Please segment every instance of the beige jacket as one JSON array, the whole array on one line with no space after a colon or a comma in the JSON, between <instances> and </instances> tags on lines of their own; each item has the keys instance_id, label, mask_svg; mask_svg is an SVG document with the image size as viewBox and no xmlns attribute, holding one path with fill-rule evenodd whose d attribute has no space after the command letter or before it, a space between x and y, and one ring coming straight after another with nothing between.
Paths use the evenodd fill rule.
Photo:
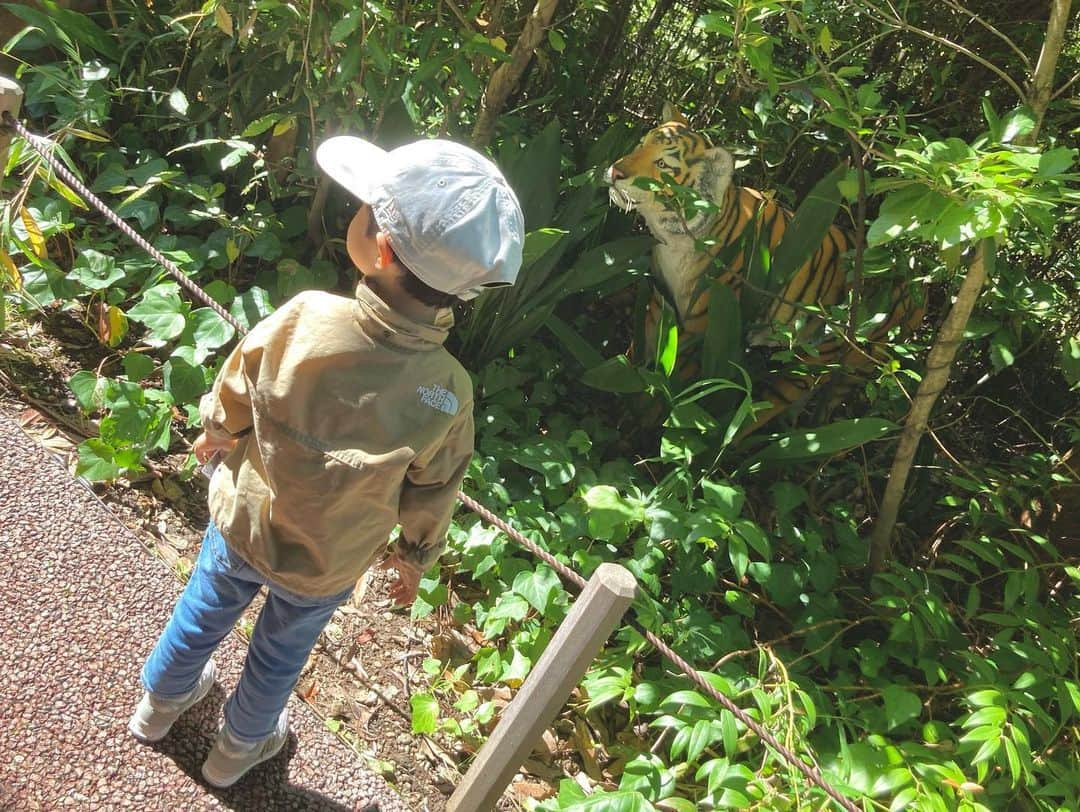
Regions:
<instances>
[{"instance_id":1,"label":"beige jacket","mask_svg":"<svg viewBox=\"0 0 1080 812\"><path fill-rule=\"evenodd\" d=\"M209 435L239 437L239 442L211 477L210 514L232 549L263 574L291 591L310 596L332 595L347 590L384 551L394 526L402 525L398 552L426 569L441 555L456 496L473 451L472 386L467 372L442 346L454 316L443 310L437 324L421 324L398 314L361 282L355 300L314 290L299 294L253 328L229 356L199 408L204 429Z\"/></svg>"}]
</instances>

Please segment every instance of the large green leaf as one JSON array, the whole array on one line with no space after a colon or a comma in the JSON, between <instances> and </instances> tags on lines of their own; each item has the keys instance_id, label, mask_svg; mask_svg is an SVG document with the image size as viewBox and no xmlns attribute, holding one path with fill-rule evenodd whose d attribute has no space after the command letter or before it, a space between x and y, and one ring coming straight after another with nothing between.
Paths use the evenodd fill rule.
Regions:
<instances>
[{"instance_id":1,"label":"large green leaf","mask_svg":"<svg viewBox=\"0 0 1080 812\"><path fill-rule=\"evenodd\" d=\"M582 383L593 388L604 391L620 393L632 393L645 391L646 383L636 368L625 355L620 354L606 361L600 365L585 371L581 378Z\"/></svg>"},{"instance_id":2,"label":"large green leaf","mask_svg":"<svg viewBox=\"0 0 1080 812\"><path fill-rule=\"evenodd\" d=\"M557 316L552 313L544 324L556 337L583 368L590 369L605 362L600 353L573 328Z\"/></svg>"},{"instance_id":3,"label":"large green leaf","mask_svg":"<svg viewBox=\"0 0 1080 812\"><path fill-rule=\"evenodd\" d=\"M510 146L505 147L501 156L500 164L510 185L516 192L525 217L526 230L530 231L548 225L551 221L559 192L561 160L561 125L558 119L554 119L522 149L513 150Z\"/></svg>"},{"instance_id":4,"label":"large green leaf","mask_svg":"<svg viewBox=\"0 0 1080 812\"><path fill-rule=\"evenodd\" d=\"M544 476L546 487L552 488L570 482L575 474L575 468L568 448L562 442L543 438L526 442L515 452L510 455L511 460Z\"/></svg>"},{"instance_id":5,"label":"large green leaf","mask_svg":"<svg viewBox=\"0 0 1080 812\"><path fill-rule=\"evenodd\" d=\"M92 249L84 249L79 254L70 271L69 276L87 288L93 290L103 290L125 276L124 271L117 267L115 259L111 256Z\"/></svg>"},{"instance_id":6,"label":"large green leaf","mask_svg":"<svg viewBox=\"0 0 1080 812\"><path fill-rule=\"evenodd\" d=\"M181 300L178 284L173 283L163 283L155 286L144 293L142 300L128 311L129 318L144 324L149 330L151 340L163 343L179 336L186 326L186 314L190 306Z\"/></svg>"},{"instance_id":7,"label":"large green leaf","mask_svg":"<svg viewBox=\"0 0 1080 812\"><path fill-rule=\"evenodd\" d=\"M891 730L919 717L922 710L922 703L918 695L896 684L886 686L882 692L888 729Z\"/></svg>"},{"instance_id":8,"label":"large green leaf","mask_svg":"<svg viewBox=\"0 0 1080 812\"><path fill-rule=\"evenodd\" d=\"M439 703L435 697L427 693L413 694L410 698L412 733L430 735L435 732L439 713Z\"/></svg>"},{"instance_id":9,"label":"large green leaf","mask_svg":"<svg viewBox=\"0 0 1080 812\"><path fill-rule=\"evenodd\" d=\"M525 598L534 609L542 615L546 615L552 602L563 589L559 576L548 565L540 564L535 571L521 571L515 578L512 585L513 591Z\"/></svg>"},{"instance_id":10,"label":"large green leaf","mask_svg":"<svg viewBox=\"0 0 1080 812\"><path fill-rule=\"evenodd\" d=\"M706 378L725 377L733 377L732 362L739 362L744 354L744 341L741 312L738 300L730 286L712 283L708 309L708 319L702 347L702 373Z\"/></svg>"},{"instance_id":11,"label":"large green leaf","mask_svg":"<svg viewBox=\"0 0 1080 812\"><path fill-rule=\"evenodd\" d=\"M197 348L201 350L215 349L224 345L231 341L235 334L235 329L218 314L213 310L207 307L197 309L191 313L191 320L193 324L193 337Z\"/></svg>"},{"instance_id":12,"label":"large green leaf","mask_svg":"<svg viewBox=\"0 0 1080 812\"><path fill-rule=\"evenodd\" d=\"M40 29L52 44L71 53L73 41L85 46L112 61L118 61L119 55L115 41L88 16L60 6L53 0L42 0L44 12L23 3L4 3L4 7L21 20Z\"/></svg>"},{"instance_id":13,"label":"large green leaf","mask_svg":"<svg viewBox=\"0 0 1080 812\"><path fill-rule=\"evenodd\" d=\"M624 525L640 523L645 519L645 507L639 500L624 496L612 485L595 485L587 490L582 496L588 508L588 524L590 534L594 539L609 540L615 529Z\"/></svg>"},{"instance_id":14,"label":"large green leaf","mask_svg":"<svg viewBox=\"0 0 1080 812\"><path fill-rule=\"evenodd\" d=\"M803 461L830 456L847 451L883 437L898 428L894 422L881 418L857 418L838 421L815 429L793 431L779 436L754 457L754 461L783 462Z\"/></svg>"},{"instance_id":15,"label":"large green leaf","mask_svg":"<svg viewBox=\"0 0 1080 812\"><path fill-rule=\"evenodd\" d=\"M806 263L820 247L834 220L840 204L841 196L839 183L846 173L847 167L842 163L816 184L797 209L780 242L773 250L768 284L769 290L781 290L794 273Z\"/></svg>"}]
</instances>

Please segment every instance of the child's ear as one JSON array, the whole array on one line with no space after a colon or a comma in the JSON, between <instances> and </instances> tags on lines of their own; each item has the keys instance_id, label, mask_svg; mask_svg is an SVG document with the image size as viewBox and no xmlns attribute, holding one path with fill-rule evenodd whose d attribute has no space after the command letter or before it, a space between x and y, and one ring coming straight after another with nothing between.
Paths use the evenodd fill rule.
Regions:
<instances>
[{"instance_id":1,"label":"child's ear","mask_svg":"<svg viewBox=\"0 0 1080 812\"><path fill-rule=\"evenodd\" d=\"M379 231L376 235L376 239L378 250L378 267L383 268L389 267L394 261L396 257L388 236L385 232Z\"/></svg>"}]
</instances>

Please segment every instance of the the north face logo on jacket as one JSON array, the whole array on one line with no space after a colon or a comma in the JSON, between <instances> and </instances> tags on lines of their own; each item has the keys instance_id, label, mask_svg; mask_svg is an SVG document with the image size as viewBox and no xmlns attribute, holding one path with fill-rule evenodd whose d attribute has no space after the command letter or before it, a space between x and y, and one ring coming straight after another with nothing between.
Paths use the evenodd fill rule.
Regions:
<instances>
[{"instance_id":1,"label":"the north face logo on jacket","mask_svg":"<svg viewBox=\"0 0 1080 812\"><path fill-rule=\"evenodd\" d=\"M421 403L432 408L450 415L456 415L459 409L459 402L455 394L436 383L429 387L421 385L416 388Z\"/></svg>"}]
</instances>

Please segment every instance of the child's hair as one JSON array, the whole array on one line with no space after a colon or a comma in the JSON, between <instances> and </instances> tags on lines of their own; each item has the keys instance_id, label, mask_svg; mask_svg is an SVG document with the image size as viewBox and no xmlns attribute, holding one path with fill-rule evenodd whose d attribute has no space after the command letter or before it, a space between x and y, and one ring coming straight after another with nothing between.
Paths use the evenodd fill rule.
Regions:
<instances>
[{"instance_id":1,"label":"child's hair","mask_svg":"<svg viewBox=\"0 0 1080 812\"><path fill-rule=\"evenodd\" d=\"M405 291L425 305L438 308L452 307L459 299L456 295L436 290L425 283L402 262L395 252L395 261L401 270L400 280ZM374 238L379 228L373 215L368 217L366 229L366 236Z\"/></svg>"},{"instance_id":2,"label":"child's hair","mask_svg":"<svg viewBox=\"0 0 1080 812\"><path fill-rule=\"evenodd\" d=\"M400 280L403 288L407 293L425 305L437 308L445 308L453 306L459 299L456 295L436 290L425 283L395 256L396 261L401 270Z\"/></svg>"}]
</instances>

